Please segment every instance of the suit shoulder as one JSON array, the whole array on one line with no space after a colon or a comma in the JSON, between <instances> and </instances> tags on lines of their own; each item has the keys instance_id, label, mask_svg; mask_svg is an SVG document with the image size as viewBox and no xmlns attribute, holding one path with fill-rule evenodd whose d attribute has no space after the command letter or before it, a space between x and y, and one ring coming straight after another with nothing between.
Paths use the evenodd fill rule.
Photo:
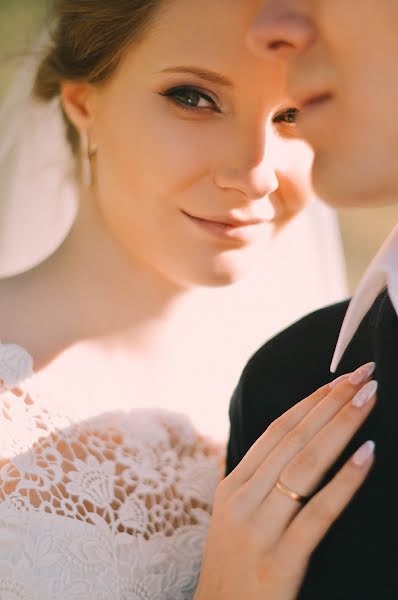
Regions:
<instances>
[{"instance_id":1,"label":"suit shoulder","mask_svg":"<svg viewBox=\"0 0 398 600\"><path fill-rule=\"evenodd\" d=\"M273 380L280 379L285 382L293 377L296 381L302 378L313 382L316 373L321 379L329 374L329 367L339 333L349 302L344 301L313 312L299 320L264 344L250 359L241 377L253 379L260 378L263 382L266 372Z\"/></svg>"},{"instance_id":2,"label":"suit shoulder","mask_svg":"<svg viewBox=\"0 0 398 600\"><path fill-rule=\"evenodd\" d=\"M280 333L260 348L247 363L232 397L230 405L230 433L227 456L227 473L231 472L244 456L250 447L271 422L296 403L330 380L329 366L339 330L348 306L347 301L316 311L301 319Z\"/></svg>"}]
</instances>

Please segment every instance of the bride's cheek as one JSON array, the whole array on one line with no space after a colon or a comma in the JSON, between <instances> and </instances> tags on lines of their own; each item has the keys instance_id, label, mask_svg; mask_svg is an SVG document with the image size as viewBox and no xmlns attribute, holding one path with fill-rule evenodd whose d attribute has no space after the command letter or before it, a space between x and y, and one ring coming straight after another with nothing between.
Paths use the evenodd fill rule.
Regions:
<instances>
[{"instance_id":1,"label":"bride's cheek","mask_svg":"<svg viewBox=\"0 0 398 600\"><path fill-rule=\"evenodd\" d=\"M146 173L150 187L158 188L162 195L180 193L192 186L208 172L212 145L212 138L206 128L201 128L200 124L179 119L172 115L157 112L146 123L139 124L139 143L135 152L140 173Z\"/></svg>"},{"instance_id":2,"label":"bride's cheek","mask_svg":"<svg viewBox=\"0 0 398 600\"><path fill-rule=\"evenodd\" d=\"M180 118L174 114L160 115L153 133L154 144L156 148L155 152L158 157L165 175L173 175L178 186L182 188L190 184L207 173L216 142L212 126L208 123L199 121Z\"/></svg>"}]
</instances>

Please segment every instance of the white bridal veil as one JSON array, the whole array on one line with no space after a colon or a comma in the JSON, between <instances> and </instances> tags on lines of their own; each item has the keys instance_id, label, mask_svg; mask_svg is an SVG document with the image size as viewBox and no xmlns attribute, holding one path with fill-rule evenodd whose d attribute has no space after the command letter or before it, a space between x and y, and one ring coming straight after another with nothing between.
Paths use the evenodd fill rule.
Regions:
<instances>
[{"instance_id":1,"label":"white bridal veil","mask_svg":"<svg viewBox=\"0 0 398 600\"><path fill-rule=\"evenodd\" d=\"M341 299L346 293L344 271L338 227L335 214L320 203L315 203L288 227L252 276L230 289L198 291L190 300L174 331L174 339L179 340L161 363L153 368L161 384L155 403L166 408L188 412L199 427L220 439L225 438L228 429L227 414L229 397L245 362L257 346L290 322L315 308ZM65 130L58 98L46 105L32 100L31 92L41 48L45 46L48 38L47 34L41 36L35 50L19 72L0 112L0 279L29 270L52 254L67 236L75 217L77 206L77 191L74 181L74 162L65 135ZM145 405L144 394L137 393L136 404Z\"/></svg>"},{"instance_id":2,"label":"white bridal veil","mask_svg":"<svg viewBox=\"0 0 398 600\"><path fill-rule=\"evenodd\" d=\"M75 217L77 206L77 197L73 174L74 165L71 151L65 137L63 119L58 98L47 104L34 101L31 94L37 66L43 49L48 42L48 34L44 33L40 37L34 49L19 71L0 111L0 278L8 277L30 269L48 257L62 242L69 231Z\"/></svg>"}]
</instances>

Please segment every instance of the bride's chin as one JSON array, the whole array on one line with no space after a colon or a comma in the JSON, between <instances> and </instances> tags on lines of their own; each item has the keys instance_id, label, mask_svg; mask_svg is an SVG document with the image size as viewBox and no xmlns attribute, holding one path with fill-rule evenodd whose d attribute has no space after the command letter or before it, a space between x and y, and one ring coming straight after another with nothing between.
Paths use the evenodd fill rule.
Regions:
<instances>
[{"instance_id":1,"label":"bride's chin","mask_svg":"<svg viewBox=\"0 0 398 600\"><path fill-rule=\"evenodd\" d=\"M205 248L190 255L186 253L185 260L179 260L169 265L168 276L179 286L185 290L196 288L220 288L232 285L251 275L263 262L275 231L272 229L254 243L243 247L225 249L217 252L210 252Z\"/></svg>"},{"instance_id":2,"label":"bride's chin","mask_svg":"<svg viewBox=\"0 0 398 600\"><path fill-rule=\"evenodd\" d=\"M220 257L205 268L201 272L197 272L195 278L197 286L204 287L219 288L229 286L239 282L243 279L250 273L254 266L254 256L250 253L242 253L242 256L227 256Z\"/></svg>"},{"instance_id":3,"label":"bride's chin","mask_svg":"<svg viewBox=\"0 0 398 600\"><path fill-rule=\"evenodd\" d=\"M212 273L212 275L206 278L204 278L197 284L202 287L214 288L218 288L227 287L236 283L243 279L247 273L240 270L231 271L225 270L221 270L216 273Z\"/></svg>"}]
</instances>

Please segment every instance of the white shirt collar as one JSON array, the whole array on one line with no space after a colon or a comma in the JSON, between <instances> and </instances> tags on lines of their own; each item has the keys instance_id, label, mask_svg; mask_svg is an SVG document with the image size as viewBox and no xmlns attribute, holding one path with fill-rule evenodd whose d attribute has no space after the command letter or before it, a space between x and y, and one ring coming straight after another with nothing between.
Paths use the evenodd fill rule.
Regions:
<instances>
[{"instance_id":1,"label":"white shirt collar","mask_svg":"<svg viewBox=\"0 0 398 600\"><path fill-rule=\"evenodd\" d=\"M387 239L373 260L361 281L357 290L351 301L342 326L331 365L331 372L335 372L339 364L344 353L356 332L361 322L383 289L387 288L389 293L390 299L398 315L398 224Z\"/></svg>"}]
</instances>

